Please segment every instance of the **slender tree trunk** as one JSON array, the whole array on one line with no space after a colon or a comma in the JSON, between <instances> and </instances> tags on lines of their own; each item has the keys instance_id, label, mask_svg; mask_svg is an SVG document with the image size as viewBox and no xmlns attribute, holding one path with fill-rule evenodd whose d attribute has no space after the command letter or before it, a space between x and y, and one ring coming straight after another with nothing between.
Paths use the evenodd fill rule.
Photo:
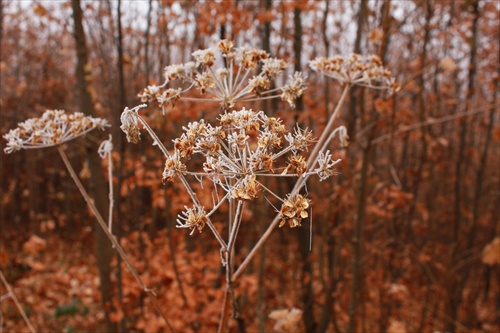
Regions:
<instances>
[{"instance_id":1,"label":"slender tree trunk","mask_svg":"<svg viewBox=\"0 0 500 333\"><path fill-rule=\"evenodd\" d=\"M301 296L303 303L303 318L305 326L305 331L311 333L315 331L316 324L314 318L313 308L314 302L314 297L312 285L312 265L309 257L310 253L310 238L309 232L302 230L297 233L299 244L299 249L301 254L302 264L301 271L302 269L302 296ZM295 71L301 71L302 53L302 39L303 31L301 17L301 8L296 6L293 13L294 25L294 55L295 63L294 67ZM295 116L295 122L298 122L300 113L304 111L302 96L296 101Z\"/></svg>"},{"instance_id":2,"label":"slender tree trunk","mask_svg":"<svg viewBox=\"0 0 500 333\"><path fill-rule=\"evenodd\" d=\"M119 127L121 114L127 104L126 97L124 72L123 49L123 34L121 14L121 7L122 1L118 0L117 5L117 60L118 80L117 84L118 90L118 99L119 107L115 110L114 121L114 127L115 131L114 136L114 141L116 145L116 149L119 153L116 168L116 174L117 180L116 189L114 192L114 198L116 210L114 222L115 234L119 243L121 242L122 232L122 220L121 207L122 205L121 190L123 178L123 159L125 155L124 135L121 132ZM116 275L118 291L118 296L121 304L123 298L122 272L121 265L122 260L118 253L116 253L117 264L117 270ZM120 322L120 330L125 332L125 317Z\"/></svg>"},{"instance_id":3,"label":"slender tree trunk","mask_svg":"<svg viewBox=\"0 0 500 333\"><path fill-rule=\"evenodd\" d=\"M456 180L455 185L454 220L454 228L452 248L452 266L459 264L460 252L460 235L462 224L462 207L466 204L467 200L462 194L462 189L464 180L463 173L463 166L467 159L464 156L467 144L466 139L469 131L467 119L462 119L460 125L458 154L455 167ZM471 269L470 265L466 265L464 270L460 269L461 274L454 273L455 276L451 278L447 308L447 314L450 319L446 325L446 330L452 332L456 331L456 326L459 308L463 297L463 290L467 281ZM469 9L473 15L472 29L472 35L469 40L470 54L467 91L466 110L470 109L475 92L476 63L477 51L477 40L479 13L479 0L472 0L469 5ZM476 227L473 223L468 233L468 250L474 241Z\"/></svg>"},{"instance_id":4,"label":"slender tree trunk","mask_svg":"<svg viewBox=\"0 0 500 333\"><path fill-rule=\"evenodd\" d=\"M74 34L77 57L76 75L77 77L77 86L79 101L79 108L81 112L95 116L96 114L90 91L90 69L88 65L88 50L86 45L85 34L83 27L83 13L81 7L80 0L72 0L72 4L74 27ZM105 315L106 330L110 332L117 331L116 324L110 321L109 315L112 310L112 306L111 302L112 296L111 268L112 248L108 238L100 227L96 225L95 229L96 245L96 254L100 278L100 287ZM91 175L89 187L92 196L98 209L104 218L107 218L108 198L106 187L102 185L106 183L104 175L101 168L101 161L97 151L97 147L88 140L87 145L88 158Z\"/></svg>"},{"instance_id":5,"label":"slender tree trunk","mask_svg":"<svg viewBox=\"0 0 500 333\"><path fill-rule=\"evenodd\" d=\"M368 180L368 168L370 157L371 147L369 138L367 144L363 149L361 176L357 197L357 211L354 232L352 242L354 254L354 258L352 264L352 281L348 311L349 316L349 320L347 332L352 333L356 328L356 316L359 300L359 293L362 288L361 275L361 267L363 239L363 226L365 213L367 184ZM363 92L360 88L352 87L349 98L350 102L346 123L347 122L348 133L354 133L356 124L358 104L363 108L364 106L358 100L358 95ZM361 43L364 33L364 26L366 22L368 7L368 0L362 0L359 4L359 10L357 16L357 30L353 53L361 53Z\"/></svg>"},{"instance_id":6,"label":"slender tree trunk","mask_svg":"<svg viewBox=\"0 0 500 333\"><path fill-rule=\"evenodd\" d=\"M352 264L352 281L349 306L348 310L349 318L349 322L347 332L351 333L356 332L356 315L359 302L359 292L362 288L362 280L361 282L362 269L361 265L362 259L363 235L364 231L363 224L365 219L366 209L366 198L368 178L368 167L371 157L371 146L368 142L368 146L363 151L361 177L357 197L357 215L355 225L354 233L352 241L353 245L354 257Z\"/></svg>"},{"instance_id":7,"label":"slender tree trunk","mask_svg":"<svg viewBox=\"0 0 500 333\"><path fill-rule=\"evenodd\" d=\"M418 113L420 122L425 122L427 118L425 86L426 81L425 81L423 68L426 68L427 56L427 47L430 40L431 26L431 20L433 16L433 5L432 1L426 1L426 18L424 32L424 37L422 49L422 54L420 58L421 63L420 68L422 71L418 78L419 88L420 90L418 94L418 107L419 105ZM412 188L414 198L411 204L407 220L412 222L415 212L416 214L416 205L419 199L424 168L427 160L427 155L428 143L427 141L428 127L422 127L421 141L422 147L421 149L422 153L421 157L417 160L417 169ZM406 234L406 240L409 241L412 239L411 223L407 223Z\"/></svg>"},{"instance_id":8,"label":"slender tree trunk","mask_svg":"<svg viewBox=\"0 0 500 333\"><path fill-rule=\"evenodd\" d=\"M148 0L148 8L146 24L146 28L144 34L144 57L145 57L144 61L146 77L146 84L149 84L150 78L150 73L149 52L149 39L151 24L152 4L152 0Z\"/></svg>"},{"instance_id":9,"label":"slender tree trunk","mask_svg":"<svg viewBox=\"0 0 500 333\"><path fill-rule=\"evenodd\" d=\"M360 54L361 52L361 43L364 33L364 27L367 15L368 7L368 0L362 0L359 4L360 7L357 16L357 31L354 46L353 52ZM348 133L354 133L357 116L358 93L359 89L356 86L352 87L350 92L349 99L350 103L346 121Z\"/></svg>"}]
</instances>

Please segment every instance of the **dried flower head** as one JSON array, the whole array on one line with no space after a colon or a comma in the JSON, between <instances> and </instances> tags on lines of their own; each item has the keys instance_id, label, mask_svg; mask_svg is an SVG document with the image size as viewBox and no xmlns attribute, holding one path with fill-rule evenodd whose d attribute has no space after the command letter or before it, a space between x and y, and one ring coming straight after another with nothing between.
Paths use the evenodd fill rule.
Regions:
<instances>
[{"instance_id":1,"label":"dried flower head","mask_svg":"<svg viewBox=\"0 0 500 333\"><path fill-rule=\"evenodd\" d=\"M194 154L200 154L204 156L203 173L197 172L196 175L207 176L216 183L226 184L228 179L234 179L238 180L234 188L228 191L235 199L250 200L255 198L259 189L257 176L272 173L277 163L281 162L284 173L275 175L278 176L285 174L300 175L305 171L306 159L299 154L305 151L312 140L310 133L297 128L294 133L287 133L285 128L280 119L269 117L262 111L257 112L243 108L242 110L225 113L219 118L220 126L213 126L203 120L190 123L183 128L185 132L178 138L174 140L174 153L175 159L188 159ZM172 161L174 157L170 157L165 167L164 175L172 175L180 170ZM285 136L289 142L286 147L280 147ZM293 155L288 163L284 157L288 153ZM190 172L183 170L186 175ZM221 178L227 179L221 182Z\"/></svg>"},{"instance_id":2,"label":"dried flower head","mask_svg":"<svg viewBox=\"0 0 500 333\"><path fill-rule=\"evenodd\" d=\"M7 154L23 149L32 149L49 147L62 144L63 143L72 140L85 134L96 128L103 130L110 124L104 119L88 116L80 112L76 112L72 114L67 114L62 110L46 110L40 118L31 118L23 122L19 123L17 128L11 130L3 136L7 141L7 147L3 150Z\"/></svg>"},{"instance_id":3,"label":"dried flower head","mask_svg":"<svg viewBox=\"0 0 500 333\"><path fill-rule=\"evenodd\" d=\"M231 193L233 197L239 200L252 200L256 198L258 193L258 187L259 187L258 183L255 179L255 175L249 175L241 180L233 189Z\"/></svg>"},{"instance_id":4,"label":"dried flower head","mask_svg":"<svg viewBox=\"0 0 500 333\"><path fill-rule=\"evenodd\" d=\"M319 152L318 159L318 166L315 170L316 173L319 177L320 181L322 181L326 179L335 174L335 170L332 168L341 161L340 159L334 160L332 160L332 156L329 150L325 152Z\"/></svg>"},{"instance_id":5,"label":"dried flower head","mask_svg":"<svg viewBox=\"0 0 500 333\"><path fill-rule=\"evenodd\" d=\"M282 227L287 222L291 228L301 226L301 221L309 216L307 211L310 205L310 200L300 194L298 194L291 196L289 195L283 204L280 212L281 216L281 221L278 227Z\"/></svg>"},{"instance_id":6,"label":"dried flower head","mask_svg":"<svg viewBox=\"0 0 500 333\"><path fill-rule=\"evenodd\" d=\"M135 108L130 110L127 106L122 113L120 118L122 124L120 127L127 137L127 141L133 143L137 143L140 139L140 131L139 131L137 115Z\"/></svg>"},{"instance_id":7,"label":"dried flower head","mask_svg":"<svg viewBox=\"0 0 500 333\"><path fill-rule=\"evenodd\" d=\"M172 155L168 157L165 163L165 167L163 172L162 175L162 181L164 184L169 181L172 181L177 173L181 173L185 171L186 170L186 166L180 161L180 156L177 152Z\"/></svg>"},{"instance_id":8,"label":"dried flower head","mask_svg":"<svg viewBox=\"0 0 500 333\"><path fill-rule=\"evenodd\" d=\"M287 66L284 60L276 58L270 58L268 53L262 50L246 47L235 48L233 42L229 40L223 40L218 43L216 50L209 49L199 50L192 53L194 61L183 64L170 65L164 68L165 82L160 86L147 86L139 96L143 102L156 101L163 110L174 105L180 98L193 101L216 101L220 103L223 110L231 110L237 101L246 102L262 99L280 98L293 106L296 99L302 95L305 89L305 76L298 72L290 76L289 81L282 87L272 88L272 81L286 70ZM175 79L187 84L187 88L168 89L164 92L160 91ZM193 88L197 88L202 97L188 96L184 95ZM203 97L208 94L210 98Z\"/></svg>"},{"instance_id":9,"label":"dried flower head","mask_svg":"<svg viewBox=\"0 0 500 333\"><path fill-rule=\"evenodd\" d=\"M360 85L375 88L383 88L388 89L392 92L397 92L400 88L391 72L382 66L382 61L378 56L372 55L364 57L357 54L353 54L349 57L335 56L327 58L323 57L319 57L309 62L310 68L317 72L337 80L341 82L345 82L354 85Z\"/></svg>"},{"instance_id":10,"label":"dried flower head","mask_svg":"<svg viewBox=\"0 0 500 333\"><path fill-rule=\"evenodd\" d=\"M203 207L197 206L193 208L189 208L185 206L185 210L178 216L177 223L177 228L187 228L192 229L190 235L192 235L196 229L201 233L205 225L208 221L208 217Z\"/></svg>"}]
</instances>

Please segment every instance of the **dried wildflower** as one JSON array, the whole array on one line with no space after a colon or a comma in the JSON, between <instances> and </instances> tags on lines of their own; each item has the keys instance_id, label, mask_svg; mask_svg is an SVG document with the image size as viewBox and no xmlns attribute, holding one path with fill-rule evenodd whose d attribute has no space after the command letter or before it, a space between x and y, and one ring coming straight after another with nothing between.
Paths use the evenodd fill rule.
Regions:
<instances>
[{"instance_id":1,"label":"dried wildflower","mask_svg":"<svg viewBox=\"0 0 500 333\"><path fill-rule=\"evenodd\" d=\"M392 92L397 92L400 88L393 77L391 72L383 67L381 59L378 56L372 55L365 57L357 54L353 54L347 58L339 56L334 56L329 58L319 57L309 62L310 69L337 80L341 82L345 82L354 85L360 85L370 87L383 88L388 89Z\"/></svg>"},{"instance_id":2,"label":"dried wildflower","mask_svg":"<svg viewBox=\"0 0 500 333\"><path fill-rule=\"evenodd\" d=\"M194 176L201 183L205 176L218 188L225 192L224 199L234 199L242 201L251 201L258 197L261 192L266 192L276 198L280 198L260 182L261 177L307 177L313 174L318 174L321 180L333 174L333 167L338 161L331 161L331 154L321 154L319 160L312 164L308 162L303 154L313 140L311 132L296 127L292 133L288 133L281 119L269 117L262 111L255 111L244 108L238 111L226 112L219 117L219 124L213 125L203 120L192 122L182 127L184 131L181 136L173 140L174 146L173 153L168 154L162 176L163 183L170 181L177 177ZM310 200L301 195L296 194L287 196L280 213L281 225L288 222L291 227L300 226L301 220L307 217ZM201 216L196 215L196 210L192 209L184 213L182 225L194 229L203 224ZM338 128L331 136L343 134ZM190 170L190 164L194 164L198 169ZM194 193L191 193L195 206L199 205L194 198ZM193 158L194 154L200 156L202 161ZM190 163L190 158L196 162ZM217 193L214 197L220 198Z\"/></svg>"},{"instance_id":3,"label":"dried wildflower","mask_svg":"<svg viewBox=\"0 0 500 333\"><path fill-rule=\"evenodd\" d=\"M180 138L175 139L174 143L174 147L178 155L184 158L191 156L194 152L195 142L194 138L183 134Z\"/></svg>"},{"instance_id":4,"label":"dried wildflower","mask_svg":"<svg viewBox=\"0 0 500 333\"><path fill-rule=\"evenodd\" d=\"M133 109L129 109L127 106L121 114L121 121L122 125L120 127L126 135L127 141L133 143L137 143L140 139L140 133L136 113Z\"/></svg>"},{"instance_id":5,"label":"dried wildflower","mask_svg":"<svg viewBox=\"0 0 500 333\"><path fill-rule=\"evenodd\" d=\"M213 50L209 49L206 49L202 50L198 50L193 52L192 55L196 62L196 66L201 66L203 69L208 68L213 66L216 58L214 53Z\"/></svg>"},{"instance_id":6,"label":"dried wildflower","mask_svg":"<svg viewBox=\"0 0 500 333\"><path fill-rule=\"evenodd\" d=\"M203 207L197 206L193 208L189 208L185 206L185 211L178 215L177 224L176 228L187 228L192 229L190 235L192 235L196 229L201 233L205 225L208 221L208 217Z\"/></svg>"},{"instance_id":7,"label":"dried wildflower","mask_svg":"<svg viewBox=\"0 0 500 333\"><path fill-rule=\"evenodd\" d=\"M196 75L194 80L196 85L200 90L202 94L206 94L204 93L209 89L214 87L215 86L215 82L211 73L207 72L202 72L204 73L198 74Z\"/></svg>"},{"instance_id":8,"label":"dried wildflower","mask_svg":"<svg viewBox=\"0 0 500 333\"><path fill-rule=\"evenodd\" d=\"M261 76L254 76L253 78L249 80L249 85L251 88L251 93L255 94L255 95L259 96L270 87L270 82L269 78Z\"/></svg>"},{"instance_id":9,"label":"dried wildflower","mask_svg":"<svg viewBox=\"0 0 500 333\"><path fill-rule=\"evenodd\" d=\"M285 139L293 146L292 150L294 153L298 151L305 150L307 150L308 145L313 141L313 139L312 132L308 130L307 129L303 130L298 127L296 127L294 131L293 135L290 133L285 136Z\"/></svg>"},{"instance_id":10,"label":"dried wildflower","mask_svg":"<svg viewBox=\"0 0 500 333\"><path fill-rule=\"evenodd\" d=\"M321 152L319 152L318 159L318 168L315 169L315 173L319 176L320 180L321 181L322 181L326 179L335 174L333 167L342 160L338 159L334 161L333 162L332 157L330 151L325 152L327 153Z\"/></svg>"},{"instance_id":11,"label":"dried wildflower","mask_svg":"<svg viewBox=\"0 0 500 333\"><path fill-rule=\"evenodd\" d=\"M192 53L194 60L184 64L170 65L164 68L165 82L160 86L148 86L139 96L143 102L151 102L156 101L164 111L169 107L173 107L179 98L192 101L214 101L219 102L223 110L231 110L237 101L244 102L281 97L285 101L293 106L295 99L303 94L305 87L305 76L299 73L290 76L288 83L282 87L273 88L272 82L276 77L284 72L287 66L284 60L276 58L270 58L267 52L258 49L243 47L235 48L233 41L223 40L218 43L216 50L209 49L199 50ZM177 80L187 84L187 88L166 89L168 83ZM210 97L185 96L187 92L195 86L202 95L209 95ZM161 92L165 87L167 92Z\"/></svg>"},{"instance_id":12,"label":"dried wildflower","mask_svg":"<svg viewBox=\"0 0 500 333\"><path fill-rule=\"evenodd\" d=\"M154 85L151 85L144 89L143 93L138 95L139 98L140 96L141 102L149 102L157 99L160 94L160 89L158 86Z\"/></svg>"},{"instance_id":13,"label":"dried wildflower","mask_svg":"<svg viewBox=\"0 0 500 333\"><path fill-rule=\"evenodd\" d=\"M167 158L164 170L162 174L162 180L163 184L164 184L169 181L173 180L177 173L182 173L186 170L186 166L180 161L180 157L178 153L175 153Z\"/></svg>"},{"instance_id":14,"label":"dried wildflower","mask_svg":"<svg viewBox=\"0 0 500 333\"><path fill-rule=\"evenodd\" d=\"M273 78L280 74L285 70L287 66L285 61L281 59L275 58L270 58L262 61L263 62L263 66L262 70L265 76L272 78Z\"/></svg>"},{"instance_id":15,"label":"dried wildflower","mask_svg":"<svg viewBox=\"0 0 500 333\"><path fill-rule=\"evenodd\" d=\"M287 222L291 228L301 226L302 219L307 218L309 215L307 211L310 205L310 200L300 194L297 194L293 196L288 196L283 204L280 212L281 216L281 221L278 227L282 227Z\"/></svg>"},{"instance_id":16,"label":"dried wildflower","mask_svg":"<svg viewBox=\"0 0 500 333\"><path fill-rule=\"evenodd\" d=\"M3 136L7 141L7 147L3 150L7 154L23 149L32 149L49 147L61 144L81 136L96 128L103 130L105 127L109 126L108 122L104 119L87 116L82 113L78 112L71 114L67 114L62 110L46 110L40 118L32 118L18 124L18 127L10 131Z\"/></svg>"},{"instance_id":17,"label":"dried wildflower","mask_svg":"<svg viewBox=\"0 0 500 333\"><path fill-rule=\"evenodd\" d=\"M289 157L288 165L287 166L282 173L283 175L288 173L293 170L295 170L295 173L299 176L300 176L306 171L307 163L304 157L299 155L293 155Z\"/></svg>"},{"instance_id":18,"label":"dried wildflower","mask_svg":"<svg viewBox=\"0 0 500 333\"><path fill-rule=\"evenodd\" d=\"M227 56L232 51L234 46L234 42L229 40L223 40L218 43L218 47L222 54L222 55Z\"/></svg>"},{"instance_id":19,"label":"dried wildflower","mask_svg":"<svg viewBox=\"0 0 500 333\"><path fill-rule=\"evenodd\" d=\"M290 106L295 107L295 100L302 95L305 89L305 84L306 76L301 73L297 72L289 77L289 81L286 85L281 88L282 90L281 99L286 102L290 104Z\"/></svg>"},{"instance_id":20,"label":"dried wildflower","mask_svg":"<svg viewBox=\"0 0 500 333\"><path fill-rule=\"evenodd\" d=\"M233 197L239 200L252 200L256 198L258 193L259 188L258 183L255 179L255 175L249 175L242 179L234 188L231 193Z\"/></svg>"},{"instance_id":21,"label":"dried wildflower","mask_svg":"<svg viewBox=\"0 0 500 333\"><path fill-rule=\"evenodd\" d=\"M162 93L156 96L159 105L162 109L163 110L170 106L173 107L180 98L180 96L182 89L178 88L179 89L175 89L169 88L171 89L167 89Z\"/></svg>"}]
</instances>

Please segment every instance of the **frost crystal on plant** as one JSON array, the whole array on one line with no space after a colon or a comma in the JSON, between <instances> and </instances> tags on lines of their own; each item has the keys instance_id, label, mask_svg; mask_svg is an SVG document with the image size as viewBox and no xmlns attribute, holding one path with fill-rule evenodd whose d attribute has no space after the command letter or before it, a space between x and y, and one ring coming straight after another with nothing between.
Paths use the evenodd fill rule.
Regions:
<instances>
[{"instance_id":1,"label":"frost crystal on plant","mask_svg":"<svg viewBox=\"0 0 500 333\"><path fill-rule=\"evenodd\" d=\"M3 150L7 154L23 149L32 149L49 147L59 145L68 141L72 140L85 134L96 128L103 130L110 124L104 119L88 116L80 112L76 112L72 114L67 114L62 110L46 110L40 118L30 118L23 122L19 123L17 128L11 130L3 136L7 141L7 147Z\"/></svg>"}]
</instances>

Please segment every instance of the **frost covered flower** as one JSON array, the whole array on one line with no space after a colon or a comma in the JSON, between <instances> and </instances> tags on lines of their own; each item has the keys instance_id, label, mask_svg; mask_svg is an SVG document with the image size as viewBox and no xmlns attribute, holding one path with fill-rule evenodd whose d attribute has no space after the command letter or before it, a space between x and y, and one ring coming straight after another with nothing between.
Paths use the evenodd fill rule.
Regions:
<instances>
[{"instance_id":1,"label":"frost covered flower","mask_svg":"<svg viewBox=\"0 0 500 333\"><path fill-rule=\"evenodd\" d=\"M178 172L183 173L186 169L186 168L184 164L180 161L180 156L178 152L177 152L172 155L168 157L165 163L165 167L163 172L162 175L162 181L164 184L167 182L172 180Z\"/></svg>"},{"instance_id":2,"label":"frost covered flower","mask_svg":"<svg viewBox=\"0 0 500 333\"><path fill-rule=\"evenodd\" d=\"M301 73L297 72L289 77L289 81L286 85L281 88L282 90L281 99L286 102L290 104L290 106L295 107L295 101L298 97L302 95L305 89L305 84L306 76Z\"/></svg>"},{"instance_id":3,"label":"frost covered flower","mask_svg":"<svg viewBox=\"0 0 500 333\"><path fill-rule=\"evenodd\" d=\"M169 107L173 107L179 99L194 101L214 101L219 102L223 110L232 110L236 102L247 102L262 99L281 98L293 107L296 99L302 95L305 89L305 76L298 72L290 76L288 82L281 87L273 87L272 82L288 68L284 60L270 57L268 53L262 50L246 47L235 48L233 42L229 40L223 40L218 43L216 50L210 48L196 51L192 53L194 60L183 64L168 65L164 70L164 83L160 86L151 85L145 88L139 95L142 102L149 102L156 101L164 112ZM162 92L170 82L177 80L186 85L186 88L169 88ZM202 96L185 96L187 92L193 88L197 89Z\"/></svg>"},{"instance_id":4,"label":"frost covered flower","mask_svg":"<svg viewBox=\"0 0 500 333\"><path fill-rule=\"evenodd\" d=\"M321 181L325 180L326 179L335 174L333 167L341 161L340 159L334 160L332 160L332 156L329 150L325 152L319 152L318 159L318 166L315 170L316 173Z\"/></svg>"},{"instance_id":5,"label":"frost covered flower","mask_svg":"<svg viewBox=\"0 0 500 333\"><path fill-rule=\"evenodd\" d=\"M133 143L137 143L140 139L140 133L135 109L129 109L127 106L122 113L120 118L122 124L120 127L127 137L127 141Z\"/></svg>"},{"instance_id":6,"label":"frost covered flower","mask_svg":"<svg viewBox=\"0 0 500 333\"><path fill-rule=\"evenodd\" d=\"M11 130L3 136L7 141L7 147L3 150L7 154L23 149L32 149L49 147L59 145L68 141L72 140L85 134L96 128L102 130L110 124L104 119L95 117L87 116L80 112L76 112L72 114L67 114L62 110L48 110L43 113L41 117L31 118L23 122L19 123L17 128Z\"/></svg>"},{"instance_id":7,"label":"frost covered flower","mask_svg":"<svg viewBox=\"0 0 500 333\"><path fill-rule=\"evenodd\" d=\"M391 72L382 66L382 60L376 55L362 56L357 54L353 54L348 57L343 57L338 55L327 58L325 57L319 57L309 62L310 68L315 71L331 78L354 85L358 85L382 89L388 89L392 92L396 92L400 90L400 86L396 82Z\"/></svg>"}]
</instances>

